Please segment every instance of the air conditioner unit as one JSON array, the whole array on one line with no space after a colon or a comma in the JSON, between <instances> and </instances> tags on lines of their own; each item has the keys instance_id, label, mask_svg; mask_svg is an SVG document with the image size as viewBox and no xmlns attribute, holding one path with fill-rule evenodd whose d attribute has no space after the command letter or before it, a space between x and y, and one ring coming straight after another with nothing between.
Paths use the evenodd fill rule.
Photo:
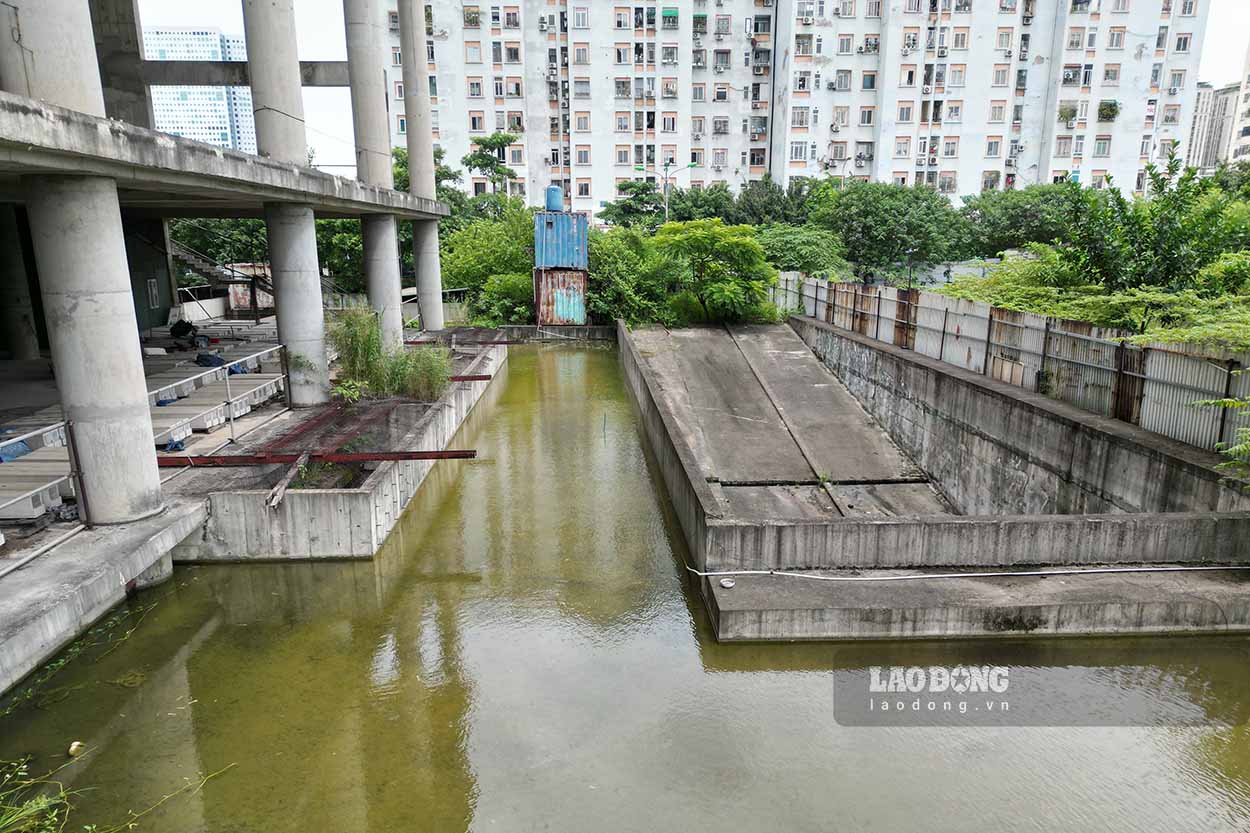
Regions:
<instances>
[{"instance_id":1,"label":"air conditioner unit","mask_svg":"<svg viewBox=\"0 0 1250 833\"><path fill-rule=\"evenodd\" d=\"M939 164L937 156L931 156L929 159L929 165L935 167Z\"/></svg>"},{"instance_id":2,"label":"air conditioner unit","mask_svg":"<svg viewBox=\"0 0 1250 833\"><path fill-rule=\"evenodd\" d=\"M753 74L761 76L766 74L766 67L761 65L753 67Z\"/></svg>"},{"instance_id":3,"label":"air conditioner unit","mask_svg":"<svg viewBox=\"0 0 1250 833\"><path fill-rule=\"evenodd\" d=\"M701 45L701 37L698 33L693 36L693 46L697 46Z\"/></svg>"},{"instance_id":4,"label":"air conditioner unit","mask_svg":"<svg viewBox=\"0 0 1250 833\"><path fill-rule=\"evenodd\" d=\"M840 132L840 124L835 123L831 125L831 133L835 134Z\"/></svg>"},{"instance_id":5,"label":"air conditioner unit","mask_svg":"<svg viewBox=\"0 0 1250 833\"><path fill-rule=\"evenodd\" d=\"M1030 25L1033 19L1033 15L1025 14L1022 19L1022 25Z\"/></svg>"},{"instance_id":6,"label":"air conditioner unit","mask_svg":"<svg viewBox=\"0 0 1250 833\"><path fill-rule=\"evenodd\" d=\"M911 47L905 46L901 49L901 54L905 57L910 55L912 50Z\"/></svg>"},{"instance_id":7,"label":"air conditioner unit","mask_svg":"<svg viewBox=\"0 0 1250 833\"><path fill-rule=\"evenodd\" d=\"M725 71L725 67L721 65L717 65L713 68L715 73L720 74Z\"/></svg>"},{"instance_id":8,"label":"air conditioner unit","mask_svg":"<svg viewBox=\"0 0 1250 833\"><path fill-rule=\"evenodd\" d=\"M1028 53L1027 50L1022 49L1019 54L1019 59L1022 61L1026 61L1028 57Z\"/></svg>"},{"instance_id":9,"label":"air conditioner unit","mask_svg":"<svg viewBox=\"0 0 1250 833\"><path fill-rule=\"evenodd\" d=\"M546 17L540 17L538 23L538 27L540 31L547 31L549 27L548 21Z\"/></svg>"},{"instance_id":10,"label":"air conditioner unit","mask_svg":"<svg viewBox=\"0 0 1250 833\"><path fill-rule=\"evenodd\" d=\"M815 21L814 17L808 16L804 16L801 20L803 25L813 25Z\"/></svg>"},{"instance_id":11,"label":"air conditioner unit","mask_svg":"<svg viewBox=\"0 0 1250 833\"><path fill-rule=\"evenodd\" d=\"M1010 157L1005 160L1005 168L1015 168L1016 164L1015 158Z\"/></svg>"},{"instance_id":12,"label":"air conditioner unit","mask_svg":"<svg viewBox=\"0 0 1250 833\"><path fill-rule=\"evenodd\" d=\"M773 6L773 0L763 0L763 1L762 5L765 7L769 7Z\"/></svg>"},{"instance_id":13,"label":"air conditioner unit","mask_svg":"<svg viewBox=\"0 0 1250 833\"><path fill-rule=\"evenodd\" d=\"M923 157L916 159L916 168L923 168L925 165L925 159Z\"/></svg>"},{"instance_id":14,"label":"air conditioner unit","mask_svg":"<svg viewBox=\"0 0 1250 833\"><path fill-rule=\"evenodd\" d=\"M1071 119L1066 122L1067 129L1075 129L1077 123L1075 119Z\"/></svg>"},{"instance_id":15,"label":"air conditioner unit","mask_svg":"<svg viewBox=\"0 0 1250 833\"><path fill-rule=\"evenodd\" d=\"M694 133L691 140L697 142L703 140L703 134L699 133Z\"/></svg>"},{"instance_id":16,"label":"air conditioner unit","mask_svg":"<svg viewBox=\"0 0 1250 833\"><path fill-rule=\"evenodd\" d=\"M722 171L724 166L719 164L713 164L711 167L713 171L717 172Z\"/></svg>"},{"instance_id":17,"label":"air conditioner unit","mask_svg":"<svg viewBox=\"0 0 1250 833\"><path fill-rule=\"evenodd\" d=\"M566 98L562 100L561 105L562 109L568 109L570 105L570 101Z\"/></svg>"},{"instance_id":18,"label":"air conditioner unit","mask_svg":"<svg viewBox=\"0 0 1250 833\"><path fill-rule=\"evenodd\" d=\"M931 94L932 90L931 85L923 85L922 90L923 94L927 95Z\"/></svg>"},{"instance_id":19,"label":"air conditioner unit","mask_svg":"<svg viewBox=\"0 0 1250 833\"><path fill-rule=\"evenodd\" d=\"M750 141L759 141L763 135L759 133L750 133Z\"/></svg>"},{"instance_id":20,"label":"air conditioner unit","mask_svg":"<svg viewBox=\"0 0 1250 833\"><path fill-rule=\"evenodd\" d=\"M1178 87L1168 87L1168 95L1176 96L1180 91Z\"/></svg>"},{"instance_id":21,"label":"air conditioner unit","mask_svg":"<svg viewBox=\"0 0 1250 833\"><path fill-rule=\"evenodd\" d=\"M938 57L946 57L948 54L948 47L938 47L937 52Z\"/></svg>"},{"instance_id":22,"label":"air conditioner unit","mask_svg":"<svg viewBox=\"0 0 1250 833\"><path fill-rule=\"evenodd\" d=\"M826 84L826 89L831 91L836 90L836 83L833 81L827 81Z\"/></svg>"},{"instance_id":23,"label":"air conditioner unit","mask_svg":"<svg viewBox=\"0 0 1250 833\"><path fill-rule=\"evenodd\" d=\"M652 90L646 90L645 93L645 98L650 99L655 99L655 92Z\"/></svg>"},{"instance_id":24,"label":"air conditioner unit","mask_svg":"<svg viewBox=\"0 0 1250 833\"><path fill-rule=\"evenodd\" d=\"M724 37L724 33L719 31L715 33L714 37L716 41L723 41Z\"/></svg>"},{"instance_id":25,"label":"air conditioner unit","mask_svg":"<svg viewBox=\"0 0 1250 833\"><path fill-rule=\"evenodd\" d=\"M832 10L832 15L836 17L840 17L842 13L840 6L835 6Z\"/></svg>"},{"instance_id":26,"label":"air conditioner unit","mask_svg":"<svg viewBox=\"0 0 1250 833\"><path fill-rule=\"evenodd\" d=\"M1013 55L1013 50L1011 49L1006 49L1003 54L1005 58L1011 58Z\"/></svg>"},{"instance_id":27,"label":"air conditioner unit","mask_svg":"<svg viewBox=\"0 0 1250 833\"><path fill-rule=\"evenodd\" d=\"M863 160L859 160L857 159L855 163L855 167L860 168L861 168L865 167L865 163Z\"/></svg>"},{"instance_id":28,"label":"air conditioner unit","mask_svg":"<svg viewBox=\"0 0 1250 833\"><path fill-rule=\"evenodd\" d=\"M865 46L862 45L857 48L857 53L863 55L861 54L865 54L866 50Z\"/></svg>"}]
</instances>

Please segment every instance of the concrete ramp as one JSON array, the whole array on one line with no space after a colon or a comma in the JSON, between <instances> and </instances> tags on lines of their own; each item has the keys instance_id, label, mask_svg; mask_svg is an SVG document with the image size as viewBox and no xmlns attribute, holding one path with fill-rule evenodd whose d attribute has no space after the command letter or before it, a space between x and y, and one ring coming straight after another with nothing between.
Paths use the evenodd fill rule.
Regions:
<instances>
[{"instance_id":1,"label":"concrete ramp","mask_svg":"<svg viewBox=\"0 0 1250 833\"><path fill-rule=\"evenodd\" d=\"M653 329L635 331L632 335L670 405L681 433L707 482L717 484L726 507L735 517L771 520L823 519L845 517L948 514L951 510L915 464L897 446L834 375L829 372L790 328L784 325L735 325L670 331Z\"/></svg>"}]
</instances>

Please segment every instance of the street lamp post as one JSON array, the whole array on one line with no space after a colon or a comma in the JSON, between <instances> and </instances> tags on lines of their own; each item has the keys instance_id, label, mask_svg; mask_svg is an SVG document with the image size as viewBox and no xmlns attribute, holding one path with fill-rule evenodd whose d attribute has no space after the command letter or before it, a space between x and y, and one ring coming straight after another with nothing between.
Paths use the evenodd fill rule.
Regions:
<instances>
[{"instance_id":1,"label":"street lamp post","mask_svg":"<svg viewBox=\"0 0 1250 833\"><path fill-rule=\"evenodd\" d=\"M653 173L662 177L663 183L664 217L666 224L669 219L669 182L675 178L681 170L696 168L696 163L692 162L669 173L674 164L672 160L667 160L664 164L662 173L655 169L648 169L642 165L635 165L636 171Z\"/></svg>"}]
</instances>

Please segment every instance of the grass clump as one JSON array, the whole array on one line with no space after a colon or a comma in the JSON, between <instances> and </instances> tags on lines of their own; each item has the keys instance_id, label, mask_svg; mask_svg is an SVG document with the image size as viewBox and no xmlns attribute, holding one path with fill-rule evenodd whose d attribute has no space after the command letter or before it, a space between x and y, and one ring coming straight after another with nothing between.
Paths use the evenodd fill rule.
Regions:
<instances>
[{"instance_id":1,"label":"grass clump","mask_svg":"<svg viewBox=\"0 0 1250 833\"><path fill-rule=\"evenodd\" d=\"M42 776L30 774L28 757L13 761L0 761L0 833L51 833L62 830L72 806L70 802L71 793L66 791L60 783L50 779L54 772Z\"/></svg>"},{"instance_id":2,"label":"grass clump","mask_svg":"<svg viewBox=\"0 0 1250 833\"><path fill-rule=\"evenodd\" d=\"M377 316L371 309L344 310L330 327L330 338L339 354L339 372L335 391L351 391L351 401L366 395L375 397L402 396L421 401L434 401L448 388L452 357L446 348L432 347L385 349Z\"/></svg>"}]
</instances>

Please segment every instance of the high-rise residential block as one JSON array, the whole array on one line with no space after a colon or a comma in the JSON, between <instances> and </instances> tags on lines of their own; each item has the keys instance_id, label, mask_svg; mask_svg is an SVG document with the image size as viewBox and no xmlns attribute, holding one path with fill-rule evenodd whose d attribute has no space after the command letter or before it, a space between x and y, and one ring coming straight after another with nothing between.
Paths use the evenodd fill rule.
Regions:
<instances>
[{"instance_id":1,"label":"high-rise residential block","mask_svg":"<svg viewBox=\"0 0 1250 833\"><path fill-rule=\"evenodd\" d=\"M182 86L152 86L150 94L156 128L165 132L250 153L256 153L257 147L250 89L246 87ZM142 35L145 60L196 61L247 61L246 47L243 36L223 35L219 30L207 27L147 28Z\"/></svg>"}]
</instances>

